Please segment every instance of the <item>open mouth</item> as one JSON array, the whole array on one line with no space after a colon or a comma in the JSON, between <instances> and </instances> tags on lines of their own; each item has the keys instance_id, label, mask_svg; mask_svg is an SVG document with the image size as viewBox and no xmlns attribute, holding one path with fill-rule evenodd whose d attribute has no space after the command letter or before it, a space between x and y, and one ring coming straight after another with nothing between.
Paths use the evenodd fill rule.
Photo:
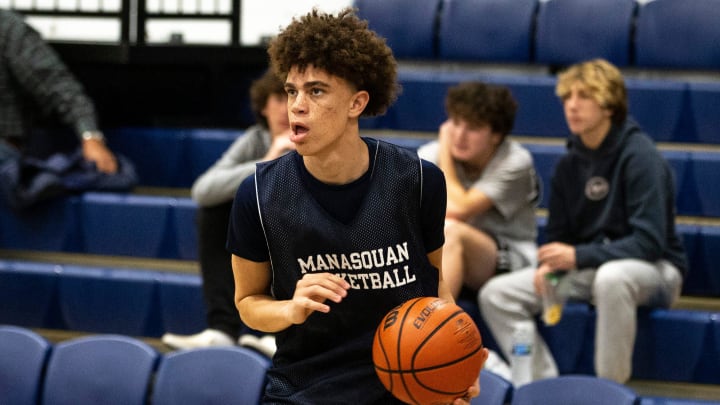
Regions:
<instances>
[{"instance_id":1,"label":"open mouth","mask_svg":"<svg viewBox=\"0 0 720 405\"><path fill-rule=\"evenodd\" d=\"M295 142L299 142L303 140L303 138L307 135L309 131L308 127L301 124L296 123L292 123L291 126L292 132L291 141Z\"/></svg>"}]
</instances>

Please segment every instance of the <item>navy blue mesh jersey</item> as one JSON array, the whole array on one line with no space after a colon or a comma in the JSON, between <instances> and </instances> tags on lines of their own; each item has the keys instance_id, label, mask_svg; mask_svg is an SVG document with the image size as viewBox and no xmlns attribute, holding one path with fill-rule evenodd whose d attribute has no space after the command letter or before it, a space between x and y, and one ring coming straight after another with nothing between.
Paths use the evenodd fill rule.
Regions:
<instances>
[{"instance_id":1,"label":"navy blue mesh jersey","mask_svg":"<svg viewBox=\"0 0 720 405\"><path fill-rule=\"evenodd\" d=\"M269 375L270 383L266 392L266 403L389 403L393 401L375 375L371 357L372 336L381 319L389 310L411 298L438 295L438 271L428 260L421 213L424 193L432 193L437 206L440 236L446 201L443 177L436 167L422 162L414 152L375 139L364 139L369 146L371 163L367 174L356 182L365 190L353 214L341 220L316 199L302 162L296 152L272 161L258 164L255 179L257 206L272 270L272 294L279 300L291 299L297 282L304 274L314 272L332 272L340 275L352 285L347 296L340 304L330 303L330 313L314 313L302 325L294 325L277 334L278 348ZM432 182L434 190L423 190L423 177L429 169L442 180ZM233 253L233 233L242 233L242 229L235 229L231 219L228 246Z\"/></svg>"}]
</instances>

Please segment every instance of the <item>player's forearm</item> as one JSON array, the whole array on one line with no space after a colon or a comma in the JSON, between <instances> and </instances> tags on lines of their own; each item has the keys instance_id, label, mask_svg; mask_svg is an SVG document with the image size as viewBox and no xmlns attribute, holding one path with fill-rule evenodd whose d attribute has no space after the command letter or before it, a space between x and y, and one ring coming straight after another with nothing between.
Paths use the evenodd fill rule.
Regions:
<instances>
[{"instance_id":1,"label":"player's forearm","mask_svg":"<svg viewBox=\"0 0 720 405\"><path fill-rule=\"evenodd\" d=\"M264 332L273 333L283 330L292 325L288 315L288 309L289 301L279 301L267 295L255 295L248 296L236 301L236 306L244 324L253 329Z\"/></svg>"}]
</instances>

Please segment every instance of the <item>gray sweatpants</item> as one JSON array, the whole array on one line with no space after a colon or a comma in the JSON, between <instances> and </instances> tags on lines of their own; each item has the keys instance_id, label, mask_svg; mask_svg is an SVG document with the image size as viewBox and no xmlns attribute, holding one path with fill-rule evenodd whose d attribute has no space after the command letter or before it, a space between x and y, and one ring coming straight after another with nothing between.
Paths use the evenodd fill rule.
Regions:
<instances>
[{"instance_id":1,"label":"gray sweatpants","mask_svg":"<svg viewBox=\"0 0 720 405\"><path fill-rule=\"evenodd\" d=\"M595 371L598 376L624 383L631 377L632 358L637 326L637 310L638 306L669 307L679 297L682 283L681 273L674 265L664 260L652 263L635 259L623 259L608 262L597 268L570 272L562 279L569 298L589 302L595 305L597 317L595 343ZM533 353L533 380L558 376L557 366L547 346L538 333L532 317L542 311L541 297L534 291L533 280L535 268L527 268L493 277L481 289L478 299L482 315L506 358L510 358L513 331L517 323L531 322L535 331L535 345Z\"/></svg>"}]
</instances>

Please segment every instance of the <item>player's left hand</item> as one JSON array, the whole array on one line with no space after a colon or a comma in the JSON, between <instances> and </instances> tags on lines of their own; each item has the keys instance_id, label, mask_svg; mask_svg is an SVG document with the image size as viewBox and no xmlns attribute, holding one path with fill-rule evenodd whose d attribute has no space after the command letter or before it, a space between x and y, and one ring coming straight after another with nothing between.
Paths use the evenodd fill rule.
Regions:
<instances>
[{"instance_id":1,"label":"player's left hand","mask_svg":"<svg viewBox=\"0 0 720 405\"><path fill-rule=\"evenodd\" d=\"M452 404L453 405L470 405L472 398L476 397L480 394L480 390L479 377L472 386L468 388L468 389L464 397L456 398Z\"/></svg>"}]
</instances>

